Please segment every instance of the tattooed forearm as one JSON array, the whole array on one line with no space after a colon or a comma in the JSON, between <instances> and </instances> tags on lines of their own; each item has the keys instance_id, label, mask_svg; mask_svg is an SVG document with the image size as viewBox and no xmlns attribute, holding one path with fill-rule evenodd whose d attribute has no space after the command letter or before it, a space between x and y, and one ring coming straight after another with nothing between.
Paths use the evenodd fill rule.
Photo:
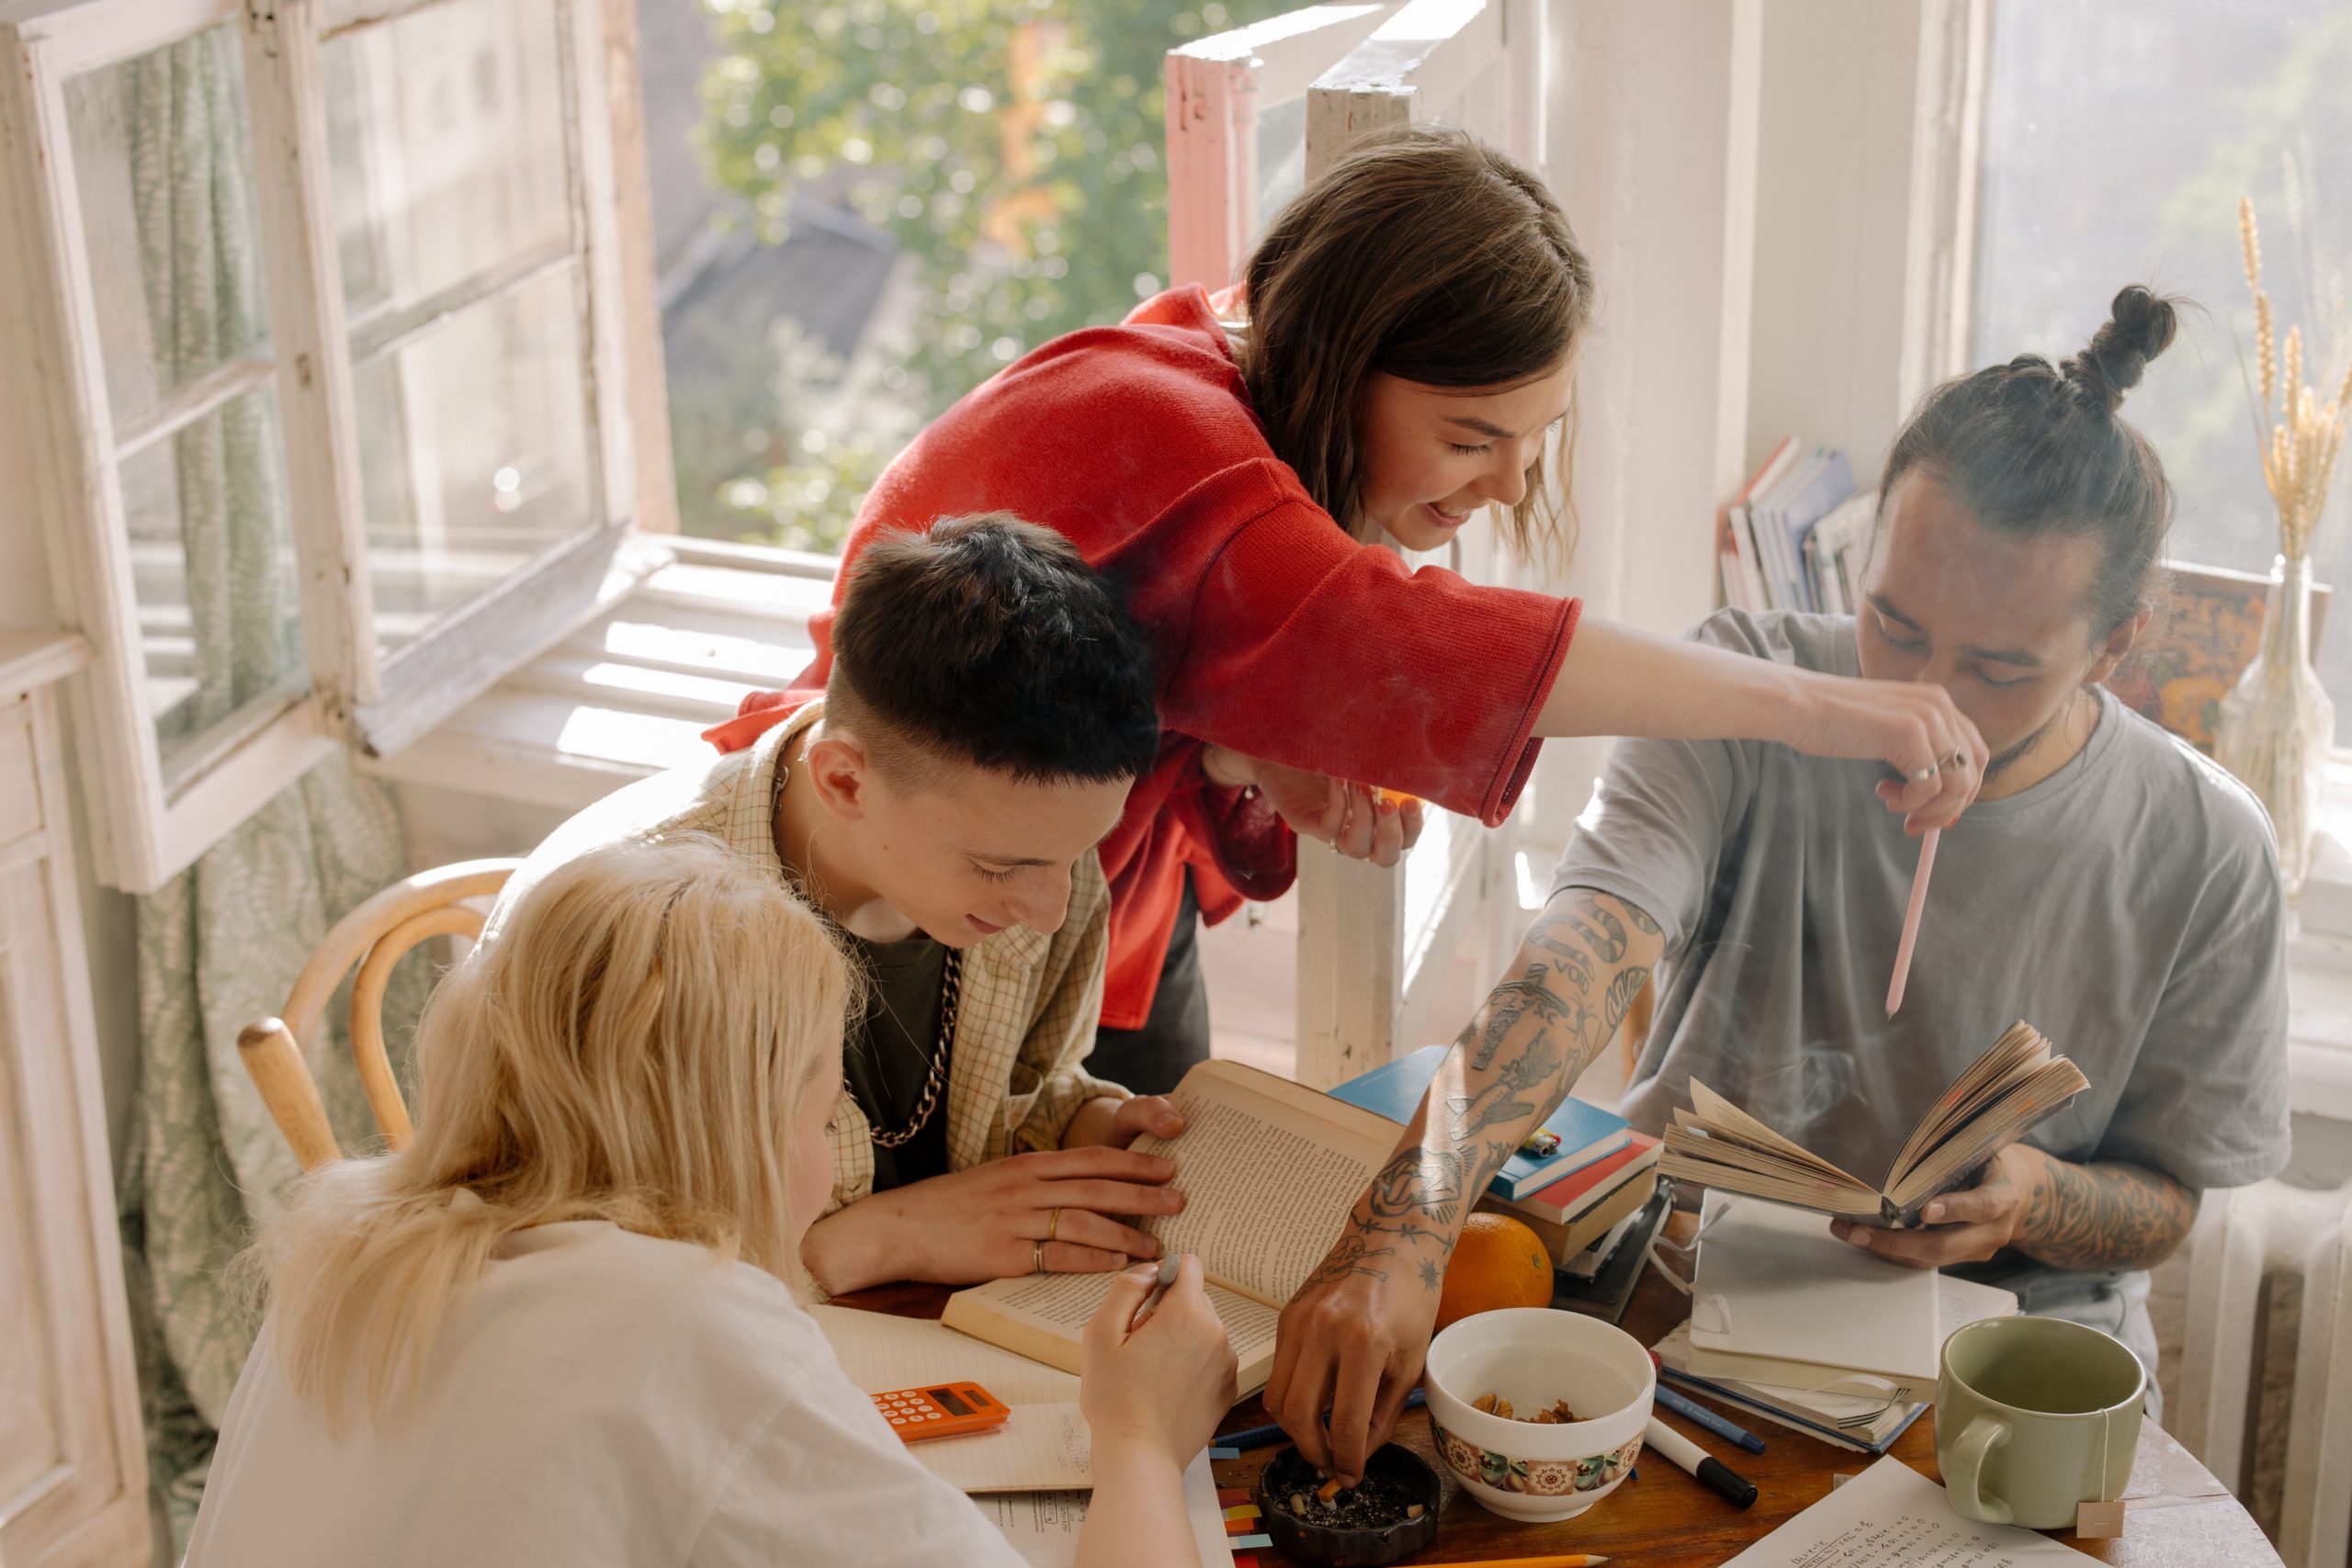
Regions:
<instances>
[{"instance_id":1,"label":"tattooed forearm","mask_svg":"<svg viewBox=\"0 0 2352 1568\"><path fill-rule=\"evenodd\" d=\"M2017 1243L2029 1256L2058 1267L2092 1269L2148 1268L2168 1257L2187 1235L2198 1209L2198 1195L2171 1178L2143 1167L2118 1162L2076 1164L2044 1156L2028 1197Z\"/></svg>"},{"instance_id":2,"label":"tattooed forearm","mask_svg":"<svg viewBox=\"0 0 2352 1568\"><path fill-rule=\"evenodd\" d=\"M1340 1240L1309 1282L1311 1286L1355 1276L1419 1280L1432 1293L1441 1288L1446 1260L1476 1197L1551 1107L1556 1106L1616 1032L1663 951L1661 930L1645 913L1609 895L1577 887L1552 899L1528 933L1515 971L1495 987L1443 1063L1417 1128L1367 1187Z\"/></svg>"},{"instance_id":3,"label":"tattooed forearm","mask_svg":"<svg viewBox=\"0 0 2352 1568\"><path fill-rule=\"evenodd\" d=\"M1505 1060L1493 1080L1475 1094L1452 1097L1447 1102L1453 1134L1457 1143L1500 1122L1521 1119L1531 1122L1544 1114L1544 1105L1536 1101L1554 1079L1562 1062L1561 1053L1547 1032L1538 1034L1522 1052Z\"/></svg>"}]
</instances>

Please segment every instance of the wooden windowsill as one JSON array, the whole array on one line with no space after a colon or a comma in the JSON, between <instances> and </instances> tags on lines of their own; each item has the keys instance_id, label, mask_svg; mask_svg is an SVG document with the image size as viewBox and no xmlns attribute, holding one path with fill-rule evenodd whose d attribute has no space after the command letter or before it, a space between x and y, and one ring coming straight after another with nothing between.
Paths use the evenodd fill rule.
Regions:
<instances>
[{"instance_id":1,"label":"wooden windowsill","mask_svg":"<svg viewBox=\"0 0 2352 1568\"><path fill-rule=\"evenodd\" d=\"M396 755L364 764L378 776L537 807L573 811L639 778L712 754L700 731L734 715L745 692L786 684L811 659L808 618L829 603L836 563L830 557L668 536L662 540L676 557L587 626L522 668Z\"/></svg>"}]
</instances>

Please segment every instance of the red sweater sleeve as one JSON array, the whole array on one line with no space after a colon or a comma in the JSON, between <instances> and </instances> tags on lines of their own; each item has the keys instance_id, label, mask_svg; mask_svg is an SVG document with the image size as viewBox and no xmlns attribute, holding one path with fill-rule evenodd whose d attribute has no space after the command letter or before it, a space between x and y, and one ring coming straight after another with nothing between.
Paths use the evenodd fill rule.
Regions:
<instances>
[{"instance_id":1,"label":"red sweater sleeve","mask_svg":"<svg viewBox=\"0 0 2352 1568\"><path fill-rule=\"evenodd\" d=\"M1252 465L1220 477L1221 484L1258 487L1263 503L1204 566L1181 661L1163 685L1162 719L1170 727L1261 759L1403 791L1495 826L1510 813L1538 750L1531 732L1574 634L1579 602L1471 582L1442 568L1410 570L1389 549L1355 543L1295 489L1265 470L1272 465Z\"/></svg>"}]
</instances>

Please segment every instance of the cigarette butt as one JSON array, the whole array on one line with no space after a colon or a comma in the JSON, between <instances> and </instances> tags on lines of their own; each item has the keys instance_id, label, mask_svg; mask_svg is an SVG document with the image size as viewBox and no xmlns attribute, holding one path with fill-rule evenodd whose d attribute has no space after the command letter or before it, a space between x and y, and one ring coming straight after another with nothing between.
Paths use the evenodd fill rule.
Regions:
<instances>
[{"instance_id":1,"label":"cigarette butt","mask_svg":"<svg viewBox=\"0 0 2352 1568\"><path fill-rule=\"evenodd\" d=\"M1330 1503L1342 1489L1342 1483L1335 1477L1327 1480L1317 1490L1316 1495L1318 1500L1325 1503Z\"/></svg>"}]
</instances>

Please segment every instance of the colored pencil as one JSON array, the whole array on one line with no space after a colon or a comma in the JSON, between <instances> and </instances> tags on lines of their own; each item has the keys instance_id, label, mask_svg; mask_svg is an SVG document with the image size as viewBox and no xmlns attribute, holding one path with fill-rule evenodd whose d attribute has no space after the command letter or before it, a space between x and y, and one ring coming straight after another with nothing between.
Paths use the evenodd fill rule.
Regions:
<instances>
[{"instance_id":1,"label":"colored pencil","mask_svg":"<svg viewBox=\"0 0 2352 1568\"><path fill-rule=\"evenodd\" d=\"M1905 993L1928 888L1941 829L1932 828L1924 834L1885 1006L1890 1019L1899 1010Z\"/></svg>"}]
</instances>

